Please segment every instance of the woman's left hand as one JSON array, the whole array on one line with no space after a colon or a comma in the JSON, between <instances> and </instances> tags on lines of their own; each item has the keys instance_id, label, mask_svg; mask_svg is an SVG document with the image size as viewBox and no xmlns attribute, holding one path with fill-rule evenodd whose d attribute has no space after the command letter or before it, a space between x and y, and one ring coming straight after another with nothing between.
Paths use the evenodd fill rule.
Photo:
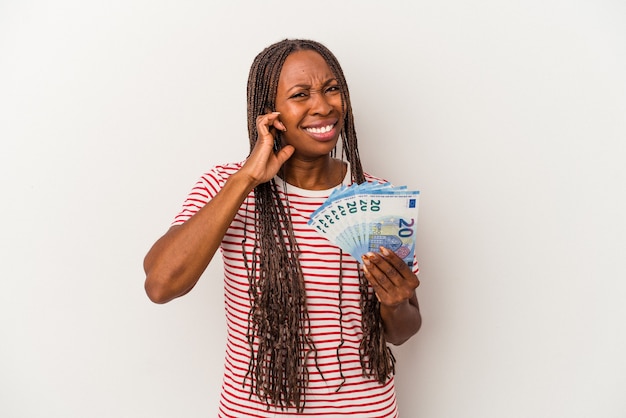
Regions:
<instances>
[{"instance_id":1,"label":"woman's left hand","mask_svg":"<svg viewBox=\"0 0 626 418\"><path fill-rule=\"evenodd\" d=\"M362 257L363 263L363 270L366 278L372 286L377 297L381 304L392 308L408 302L415 294L415 289L419 286L420 282L409 266L399 257L392 251L382 246L380 253L368 253Z\"/></svg>"}]
</instances>

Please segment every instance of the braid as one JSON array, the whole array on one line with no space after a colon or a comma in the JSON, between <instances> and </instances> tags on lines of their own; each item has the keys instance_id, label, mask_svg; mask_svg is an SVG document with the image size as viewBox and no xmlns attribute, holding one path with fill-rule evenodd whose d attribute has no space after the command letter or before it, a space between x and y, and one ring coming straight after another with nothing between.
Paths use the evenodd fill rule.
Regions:
<instances>
[{"instance_id":1,"label":"braid","mask_svg":"<svg viewBox=\"0 0 626 418\"><path fill-rule=\"evenodd\" d=\"M271 182L256 192L255 196L258 214L257 231L258 251L254 251L252 265L259 264L258 277L249 276L250 288L249 293L254 303L249 314L250 322L254 327L248 331L249 345L258 340L256 360L250 364L249 372L253 372L256 383L255 392L259 398L282 407L293 405L300 409L302 396L308 381L308 376L305 360L301 355L314 348L310 337L302 332L302 325L309 322L303 278L298 259L299 252L290 222L285 221L289 216L278 195L275 183ZM285 231L284 236L276 232Z\"/></svg>"},{"instance_id":2,"label":"braid","mask_svg":"<svg viewBox=\"0 0 626 418\"><path fill-rule=\"evenodd\" d=\"M299 261L299 250L292 227L288 202L284 204L275 182L271 180L256 187L254 191L256 212L255 221L256 242L251 261L244 259L248 269L249 291L251 306L247 336L251 354L247 377L251 377L251 392L269 404L284 408L294 405L300 412L304 406L304 394L308 381L307 358L312 352L317 360L315 347L310 335L310 321L307 309L303 275ZM324 45L308 40L284 40L268 47L255 58L250 70L247 88L247 115L250 152L254 149L258 136L256 121L258 116L274 110L279 77L284 62L288 55L297 50L314 50L324 58L339 84L342 97L344 120L341 136L342 153L350 164L352 182L363 183L365 178L360 159L347 82L337 59ZM377 300L363 275L359 271L363 337L360 347L363 375L376 378L382 384L394 371L394 358L386 344ZM278 151L281 143L281 132L276 132L274 147ZM343 275L340 270L340 287Z\"/></svg>"}]
</instances>

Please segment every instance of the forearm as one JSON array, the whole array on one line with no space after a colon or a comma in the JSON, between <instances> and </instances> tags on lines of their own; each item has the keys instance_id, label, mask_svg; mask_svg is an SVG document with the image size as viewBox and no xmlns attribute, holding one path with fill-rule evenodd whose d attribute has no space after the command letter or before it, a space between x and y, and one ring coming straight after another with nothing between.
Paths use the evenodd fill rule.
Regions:
<instances>
[{"instance_id":1,"label":"forearm","mask_svg":"<svg viewBox=\"0 0 626 418\"><path fill-rule=\"evenodd\" d=\"M412 336L417 333L421 326L421 316L417 298L414 294L411 298L396 306L380 305L380 312L384 327L386 340L393 345L400 345L407 341Z\"/></svg>"},{"instance_id":2,"label":"forearm","mask_svg":"<svg viewBox=\"0 0 626 418\"><path fill-rule=\"evenodd\" d=\"M183 295L190 291L206 268L217 250L227 230L242 202L254 186L251 180L245 176L234 174L225 184L222 190L201 209L184 224L170 228L168 232L155 243L144 259L144 269L146 273L145 289L150 299L156 303L164 303Z\"/></svg>"}]
</instances>

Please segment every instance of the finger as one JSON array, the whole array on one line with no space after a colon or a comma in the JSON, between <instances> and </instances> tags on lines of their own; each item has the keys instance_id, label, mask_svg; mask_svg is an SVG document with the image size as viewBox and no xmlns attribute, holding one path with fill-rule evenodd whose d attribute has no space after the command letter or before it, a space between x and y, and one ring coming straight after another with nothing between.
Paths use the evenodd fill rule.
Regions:
<instances>
[{"instance_id":1,"label":"finger","mask_svg":"<svg viewBox=\"0 0 626 418\"><path fill-rule=\"evenodd\" d=\"M273 118L266 114L267 115L261 115L257 117L256 126L257 124L257 131L260 139L268 139L268 136L272 138L274 137L270 132L270 125L273 124Z\"/></svg>"},{"instance_id":2,"label":"finger","mask_svg":"<svg viewBox=\"0 0 626 418\"><path fill-rule=\"evenodd\" d=\"M280 166L282 166L292 155L295 152L295 148L291 145L287 145L280 149L281 150L276 153L276 158Z\"/></svg>"},{"instance_id":3,"label":"finger","mask_svg":"<svg viewBox=\"0 0 626 418\"><path fill-rule=\"evenodd\" d=\"M383 287L388 291L392 286L399 287L403 279L401 274L393 264L388 261L378 253L369 252L363 256L364 263L370 262L369 266L372 274Z\"/></svg>"},{"instance_id":4,"label":"finger","mask_svg":"<svg viewBox=\"0 0 626 418\"><path fill-rule=\"evenodd\" d=\"M270 129L274 128L278 129L282 131L286 131L286 128L279 118L280 112L273 112L257 116L256 122L257 126L257 130L260 136L271 135Z\"/></svg>"},{"instance_id":5,"label":"finger","mask_svg":"<svg viewBox=\"0 0 626 418\"><path fill-rule=\"evenodd\" d=\"M398 288L394 287L385 277L378 272L377 271L377 266L370 262L369 266L364 262L363 267L364 275L372 287L377 299L382 305L391 306L395 306L407 299L407 297L403 291L398 292Z\"/></svg>"},{"instance_id":6,"label":"finger","mask_svg":"<svg viewBox=\"0 0 626 418\"><path fill-rule=\"evenodd\" d=\"M275 141L275 134L269 129L278 115L266 114L264 115L259 115L256 121L258 138L251 154L265 161L273 152Z\"/></svg>"},{"instance_id":7,"label":"finger","mask_svg":"<svg viewBox=\"0 0 626 418\"><path fill-rule=\"evenodd\" d=\"M381 246L380 249L380 253L381 257L385 259L388 263L396 269L403 279L409 281L415 287L419 286L419 281L411 268L405 263L403 259L393 252L385 247Z\"/></svg>"},{"instance_id":8,"label":"finger","mask_svg":"<svg viewBox=\"0 0 626 418\"><path fill-rule=\"evenodd\" d=\"M280 112L273 112L272 115L276 115L276 118L273 120L272 125L276 128L284 132L288 131L287 130L286 127L279 118Z\"/></svg>"},{"instance_id":9,"label":"finger","mask_svg":"<svg viewBox=\"0 0 626 418\"><path fill-rule=\"evenodd\" d=\"M366 275L366 277L375 290L378 289L382 291L389 292L394 287L394 283L390 280L385 271L382 270L380 263L388 264L374 253L368 253L362 256L364 270L365 268L370 276Z\"/></svg>"},{"instance_id":10,"label":"finger","mask_svg":"<svg viewBox=\"0 0 626 418\"><path fill-rule=\"evenodd\" d=\"M392 265L383 260L379 254L369 253L363 256L363 270L366 278L374 290L380 302L384 305L391 306L395 306L408 300L415 295L415 289L419 283L414 275L405 280ZM392 281L384 270L385 266L392 268L396 273L392 276L400 279L396 282ZM378 263L373 262L376 258L380 259Z\"/></svg>"}]
</instances>

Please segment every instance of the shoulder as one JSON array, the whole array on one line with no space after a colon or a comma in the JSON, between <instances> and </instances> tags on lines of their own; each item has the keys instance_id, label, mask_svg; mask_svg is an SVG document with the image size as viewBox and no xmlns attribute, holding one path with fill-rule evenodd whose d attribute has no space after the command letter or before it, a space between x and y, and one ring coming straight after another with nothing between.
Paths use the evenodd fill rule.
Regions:
<instances>
[{"instance_id":1,"label":"shoulder","mask_svg":"<svg viewBox=\"0 0 626 418\"><path fill-rule=\"evenodd\" d=\"M243 164L243 162L237 162L233 163L225 163L216 165L211 168L200 176L196 182L191 192L191 195L198 194L204 195L205 197L210 198L214 196L224 185L230 176L239 170Z\"/></svg>"},{"instance_id":2,"label":"shoulder","mask_svg":"<svg viewBox=\"0 0 626 418\"><path fill-rule=\"evenodd\" d=\"M215 196L224 185L227 179L241 167L244 163L228 163L216 165L203 174L199 178L189 193L184 203L181 212L176 216L172 225L178 225L185 222L205 205L210 200Z\"/></svg>"},{"instance_id":3,"label":"shoulder","mask_svg":"<svg viewBox=\"0 0 626 418\"><path fill-rule=\"evenodd\" d=\"M202 175L204 176L210 175L213 176L228 177L239 170L243 166L244 162L242 161L240 162L232 162L219 164L214 166L209 170Z\"/></svg>"},{"instance_id":4,"label":"shoulder","mask_svg":"<svg viewBox=\"0 0 626 418\"><path fill-rule=\"evenodd\" d=\"M242 167L244 162L237 162L225 163L219 164L214 166L203 174L200 178L199 182L211 184L223 184L230 176L236 172Z\"/></svg>"}]
</instances>

